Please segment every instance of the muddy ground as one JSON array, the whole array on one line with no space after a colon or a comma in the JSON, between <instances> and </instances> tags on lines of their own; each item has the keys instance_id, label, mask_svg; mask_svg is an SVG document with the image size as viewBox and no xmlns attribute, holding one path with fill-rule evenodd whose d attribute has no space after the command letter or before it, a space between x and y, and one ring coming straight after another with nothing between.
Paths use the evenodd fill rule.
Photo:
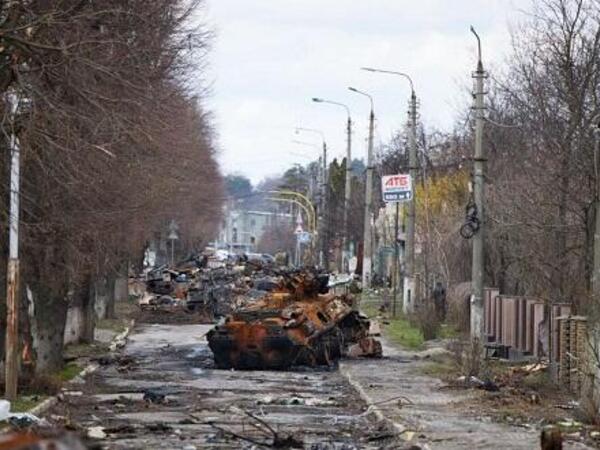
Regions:
<instances>
[{"instance_id":1,"label":"muddy ground","mask_svg":"<svg viewBox=\"0 0 600 450\"><path fill-rule=\"evenodd\" d=\"M343 376L336 369L296 370L281 372L249 372L216 370L204 336L211 327L206 325L141 324L137 327L124 351L115 359L103 361L104 365L79 384L72 384L61 403L46 416L52 420L80 430L91 430L99 437L89 441L99 448L116 449L216 449L265 448L278 444L279 448L336 449L402 448L385 422L380 422L369 412L366 404Z\"/></svg>"},{"instance_id":2,"label":"muddy ground","mask_svg":"<svg viewBox=\"0 0 600 450\"><path fill-rule=\"evenodd\" d=\"M502 387L497 392L489 392L485 390L461 387L449 380L456 375L450 372L433 375L428 374L433 360L445 357L437 346L424 351L406 351L391 345L382 338L385 358L380 362L364 360L344 360L340 365L341 370L363 394L367 401L379 409L383 415L392 420L405 439L427 448L445 450L474 449L539 449L539 438L542 427L553 420L520 420L517 413L521 412L525 416L534 405L541 413L543 404L532 405L526 410L522 409L524 404L514 400L511 392ZM594 448L594 443L580 435L568 436L564 449L575 449ZM507 402L512 408L513 420L507 420L508 405L503 410L497 406L497 402ZM572 418L574 412L557 409L560 420ZM568 395L560 398L566 401Z\"/></svg>"},{"instance_id":3,"label":"muddy ground","mask_svg":"<svg viewBox=\"0 0 600 450\"><path fill-rule=\"evenodd\" d=\"M93 358L101 365L96 372L70 384L57 406L45 416L54 423L75 430L82 435L90 433L95 437L87 440L91 448L118 449L202 449L301 448L313 450L392 449L412 448L433 449L538 449L540 429L546 424L576 418L574 410L565 409L571 396L555 389L535 391L521 380L509 379L495 392L464 388L451 382L457 375L447 366L438 362L441 348L435 347L424 352L402 350L384 341L384 359L343 359L338 367L313 369L301 368L284 372L262 371L232 371L215 369L205 335L212 325L194 323L206 319L183 312L150 311L137 316L138 322L125 348L110 356ZM598 443L576 430L566 430L566 449L596 448Z\"/></svg>"}]
</instances>

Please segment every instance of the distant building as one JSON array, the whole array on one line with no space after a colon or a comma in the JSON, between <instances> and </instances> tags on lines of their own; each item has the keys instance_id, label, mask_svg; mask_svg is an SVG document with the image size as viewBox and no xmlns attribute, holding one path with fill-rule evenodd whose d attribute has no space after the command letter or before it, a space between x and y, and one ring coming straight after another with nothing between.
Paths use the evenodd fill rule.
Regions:
<instances>
[{"instance_id":1,"label":"distant building","mask_svg":"<svg viewBox=\"0 0 600 450\"><path fill-rule=\"evenodd\" d=\"M267 229L276 226L282 226L293 227L293 215L286 213L267 211L258 211L235 209L227 209L225 212L219 235L219 242L216 244L221 248L226 248L235 253L252 252L256 252L256 246Z\"/></svg>"}]
</instances>

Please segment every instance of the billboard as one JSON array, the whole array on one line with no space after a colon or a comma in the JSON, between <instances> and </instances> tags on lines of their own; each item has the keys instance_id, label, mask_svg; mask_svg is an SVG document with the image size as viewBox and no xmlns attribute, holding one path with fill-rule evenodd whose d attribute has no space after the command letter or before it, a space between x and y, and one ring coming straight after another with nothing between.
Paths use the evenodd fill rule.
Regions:
<instances>
[{"instance_id":1,"label":"billboard","mask_svg":"<svg viewBox=\"0 0 600 450\"><path fill-rule=\"evenodd\" d=\"M382 177L382 196L384 201L388 203L404 202L412 200L413 197L412 182L410 174L398 174L396 175L388 175Z\"/></svg>"}]
</instances>

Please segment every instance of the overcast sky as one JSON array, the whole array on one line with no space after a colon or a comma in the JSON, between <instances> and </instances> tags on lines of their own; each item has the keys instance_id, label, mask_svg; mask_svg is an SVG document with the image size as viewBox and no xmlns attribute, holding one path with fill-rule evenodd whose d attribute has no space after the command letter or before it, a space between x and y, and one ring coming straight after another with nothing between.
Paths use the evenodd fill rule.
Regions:
<instances>
[{"instance_id":1,"label":"overcast sky","mask_svg":"<svg viewBox=\"0 0 600 450\"><path fill-rule=\"evenodd\" d=\"M408 72L413 77L421 106L421 118L426 126L450 129L459 111L466 103L465 88L471 86L471 72L475 67L476 43L468 28L472 23L482 37L485 66L500 66L508 53L510 45L509 24L521 18L517 8L527 7L528 0L207 0L205 19L216 34L211 54L208 81L213 88L208 106L214 111L219 138L220 160L224 173L244 173L256 183L263 177L280 173L295 162L306 163L320 154L317 148L292 143L294 138L319 145L319 136L310 134L295 135L294 127L318 128L324 132L332 155L340 157L345 151L345 111L334 106L312 103L311 98L317 96L344 103L350 107L354 123L353 154L358 157L365 157L369 100L346 90L351 86L367 91L374 97L377 120L376 142L387 142L393 131L405 124L409 86L403 78L360 71L361 65Z\"/></svg>"}]
</instances>

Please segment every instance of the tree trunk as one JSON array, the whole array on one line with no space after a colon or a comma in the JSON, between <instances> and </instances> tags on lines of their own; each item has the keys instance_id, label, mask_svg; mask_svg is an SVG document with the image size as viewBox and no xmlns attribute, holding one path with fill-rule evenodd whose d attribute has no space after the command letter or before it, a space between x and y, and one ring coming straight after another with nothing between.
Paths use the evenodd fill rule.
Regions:
<instances>
[{"instance_id":1,"label":"tree trunk","mask_svg":"<svg viewBox=\"0 0 600 450\"><path fill-rule=\"evenodd\" d=\"M35 366L35 374L46 374L55 372L61 369L63 365L63 352L64 334L68 304L65 298L56 298L48 297L43 294L43 290L32 292L33 306L33 316L31 319L31 330L36 357Z\"/></svg>"},{"instance_id":2,"label":"tree trunk","mask_svg":"<svg viewBox=\"0 0 600 450\"><path fill-rule=\"evenodd\" d=\"M81 297L81 304L83 308L83 317L81 338L81 342L86 343L92 343L94 340L94 333L96 321L96 315L94 306L95 302L95 297L92 285L91 279L87 276L81 288L79 294Z\"/></svg>"},{"instance_id":3,"label":"tree trunk","mask_svg":"<svg viewBox=\"0 0 600 450\"><path fill-rule=\"evenodd\" d=\"M108 319L112 319L116 318L115 309L116 294L115 293L115 283L116 279L114 275L111 274L105 278L106 294L106 304L105 317Z\"/></svg>"},{"instance_id":4,"label":"tree trunk","mask_svg":"<svg viewBox=\"0 0 600 450\"><path fill-rule=\"evenodd\" d=\"M83 282L78 286L74 290L69 308L69 319L67 337L67 343L93 343L96 318L95 303L95 287L89 276L86 276Z\"/></svg>"}]
</instances>

